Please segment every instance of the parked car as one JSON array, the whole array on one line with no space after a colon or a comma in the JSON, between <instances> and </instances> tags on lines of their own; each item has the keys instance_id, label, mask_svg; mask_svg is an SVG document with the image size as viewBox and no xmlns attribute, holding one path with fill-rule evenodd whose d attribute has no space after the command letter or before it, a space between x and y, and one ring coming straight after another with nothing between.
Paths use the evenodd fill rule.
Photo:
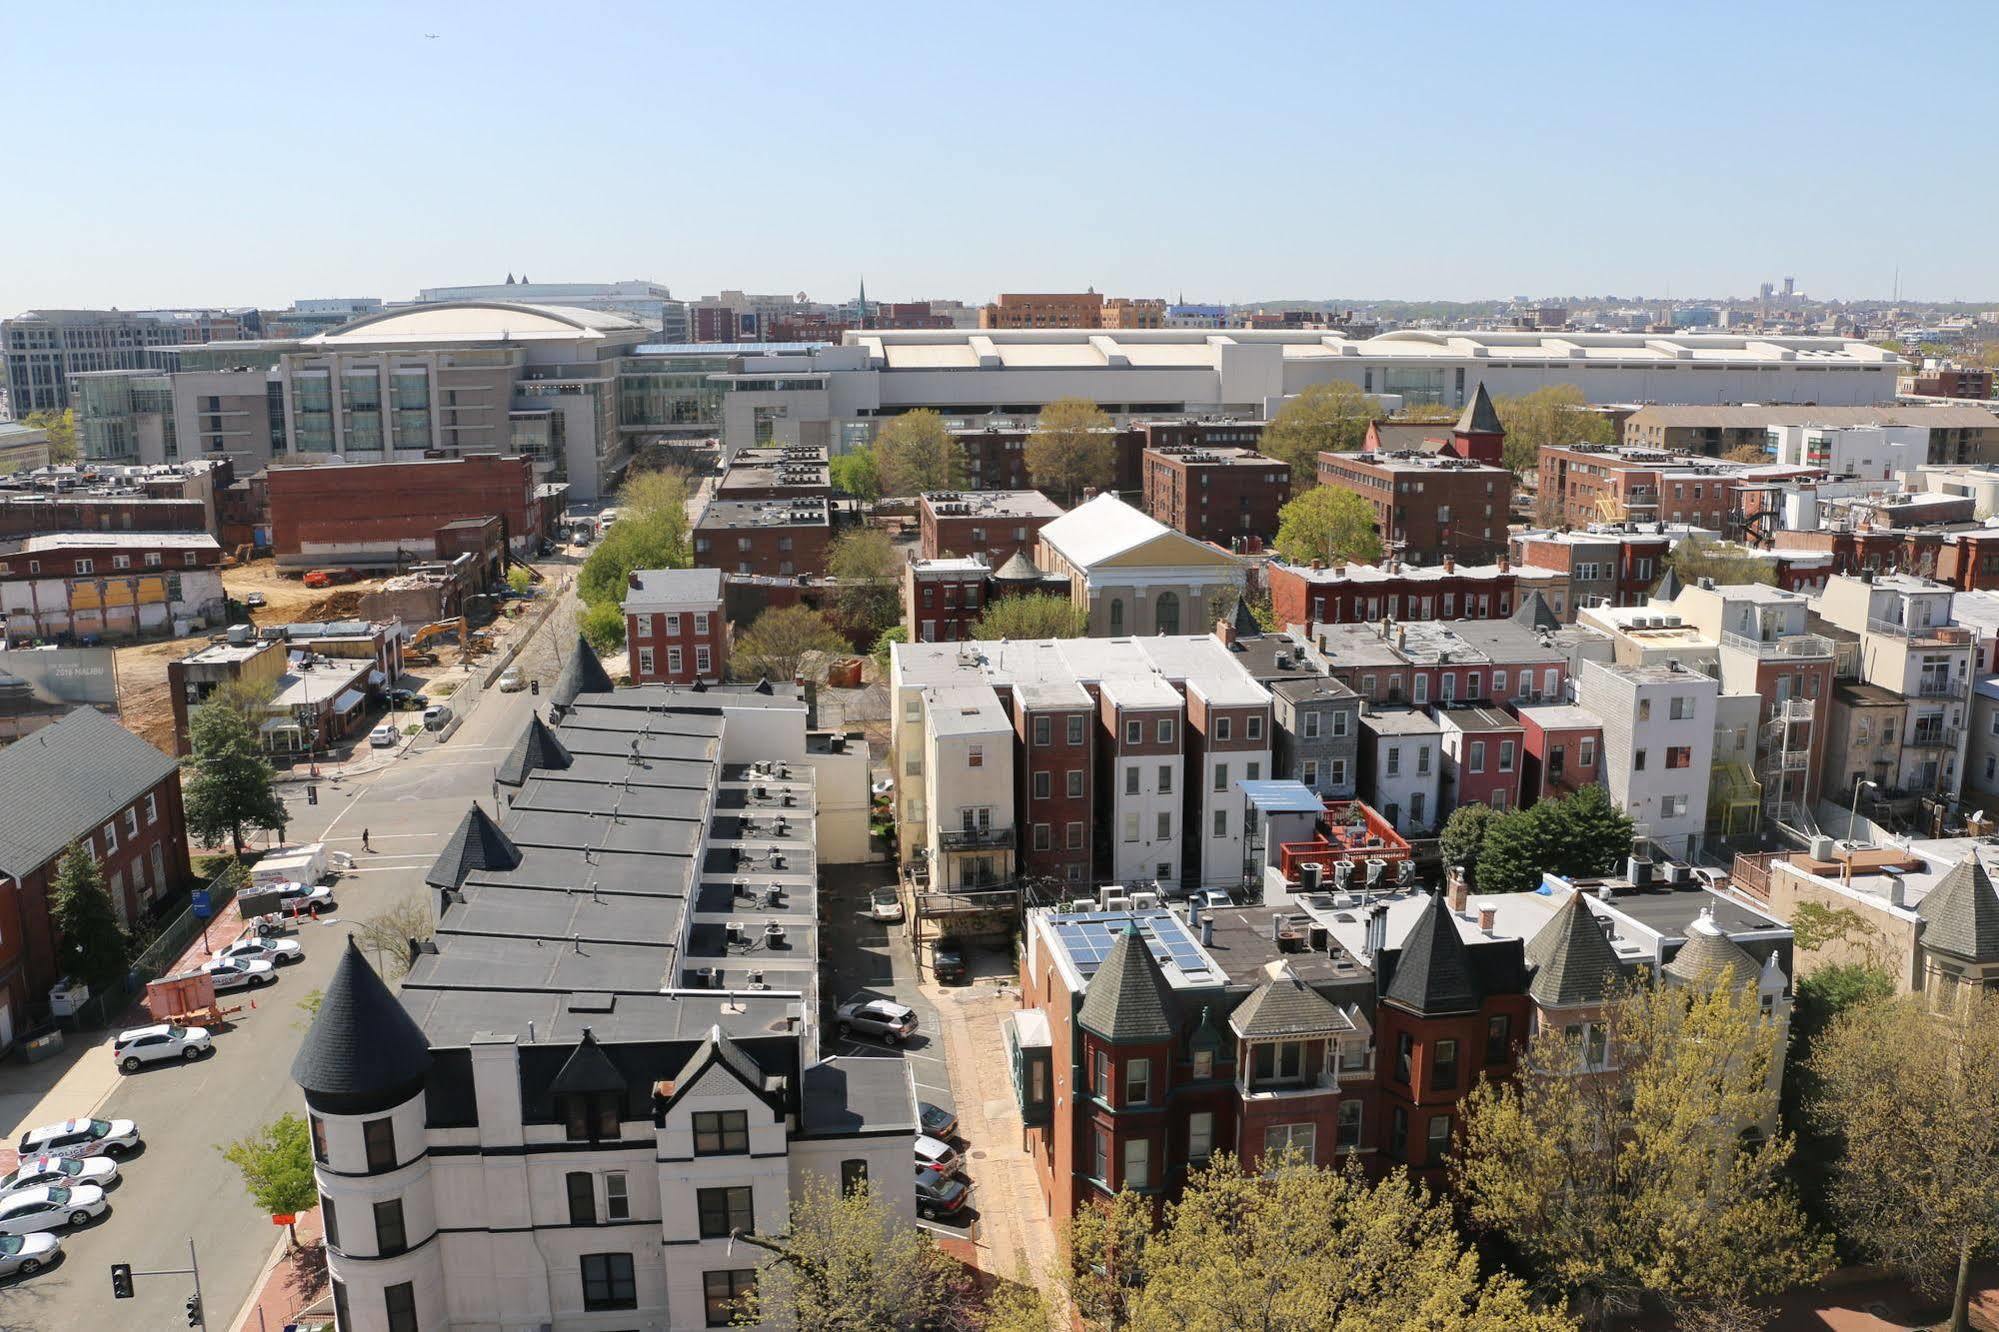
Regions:
<instances>
[{"instance_id":1,"label":"parked car","mask_svg":"<svg viewBox=\"0 0 1999 1332\"><path fill-rule=\"evenodd\" d=\"M336 905L333 890L328 886L317 884L308 884L298 881L286 881L272 886L279 895L279 911L288 915L296 908L297 912L308 913L316 906L321 912L331 911Z\"/></svg>"},{"instance_id":2,"label":"parked car","mask_svg":"<svg viewBox=\"0 0 1999 1332\"><path fill-rule=\"evenodd\" d=\"M939 939L933 946L932 961L933 974L940 983L966 981L969 976L963 942L953 937L947 936Z\"/></svg>"},{"instance_id":3,"label":"parked car","mask_svg":"<svg viewBox=\"0 0 1999 1332\"><path fill-rule=\"evenodd\" d=\"M956 1135L958 1119L954 1111L923 1101L919 1106L919 1122L923 1134L948 1142Z\"/></svg>"},{"instance_id":4,"label":"parked car","mask_svg":"<svg viewBox=\"0 0 1999 1332\"><path fill-rule=\"evenodd\" d=\"M430 730L440 730L450 721L453 715L451 708L446 704L433 704L425 708L423 715L423 725Z\"/></svg>"},{"instance_id":5,"label":"parked car","mask_svg":"<svg viewBox=\"0 0 1999 1332\"><path fill-rule=\"evenodd\" d=\"M278 938L263 938L251 936L240 939L219 951L218 956L234 959L260 960L269 962L275 967L285 966L304 960L303 946L297 940Z\"/></svg>"},{"instance_id":6,"label":"parked car","mask_svg":"<svg viewBox=\"0 0 1999 1332\"><path fill-rule=\"evenodd\" d=\"M119 1168L108 1156L69 1158L41 1155L21 1160L11 1173L0 1177L0 1196L36 1186L89 1184L105 1189L118 1178Z\"/></svg>"},{"instance_id":7,"label":"parked car","mask_svg":"<svg viewBox=\"0 0 1999 1332\"><path fill-rule=\"evenodd\" d=\"M140 1142L139 1127L131 1120L75 1119L26 1130L17 1143L18 1154L23 1158L35 1155L49 1155L61 1157L118 1156L137 1148Z\"/></svg>"},{"instance_id":8,"label":"parked car","mask_svg":"<svg viewBox=\"0 0 1999 1332\"><path fill-rule=\"evenodd\" d=\"M914 1155L916 1165L943 1177L949 1177L962 1173L963 1159L957 1150L948 1143L927 1134L919 1134L915 1140Z\"/></svg>"},{"instance_id":9,"label":"parked car","mask_svg":"<svg viewBox=\"0 0 1999 1332\"><path fill-rule=\"evenodd\" d=\"M266 604L266 599L262 593L253 591L246 594L244 598L244 605L249 608L263 608Z\"/></svg>"},{"instance_id":10,"label":"parked car","mask_svg":"<svg viewBox=\"0 0 1999 1332\"><path fill-rule=\"evenodd\" d=\"M876 999L846 1003L839 1007L836 1014L839 1034L845 1037L857 1032L877 1037L889 1044L895 1044L913 1034L917 1028L917 1017L912 1009L890 1000Z\"/></svg>"},{"instance_id":11,"label":"parked car","mask_svg":"<svg viewBox=\"0 0 1999 1332\"><path fill-rule=\"evenodd\" d=\"M421 698L420 691L403 687L389 689L386 696L391 707L398 710L414 706Z\"/></svg>"},{"instance_id":12,"label":"parked car","mask_svg":"<svg viewBox=\"0 0 1999 1332\"><path fill-rule=\"evenodd\" d=\"M0 1276L31 1276L55 1260L62 1244L57 1236L44 1232L23 1235L0 1235Z\"/></svg>"},{"instance_id":13,"label":"parked car","mask_svg":"<svg viewBox=\"0 0 1999 1332\"><path fill-rule=\"evenodd\" d=\"M525 687L525 681L519 668L514 666L509 666L503 670L496 684L500 692L517 692Z\"/></svg>"},{"instance_id":14,"label":"parked car","mask_svg":"<svg viewBox=\"0 0 1999 1332\"><path fill-rule=\"evenodd\" d=\"M877 921L896 922L903 920L904 914L902 903L896 891L890 888L876 889L871 893L869 913L872 919Z\"/></svg>"},{"instance_id":15,"label":"parked car","mask_svg":"<svg viewBox=\"0 0 1999 1332\"><path fill-rule=\"evenodd\" d=\"M182 1026L162 1023L127 1029L115 1038L113 1050L114 1058L121 1070L128 1073L136 1071L142 1064L172 1060L196 1060L213 1049L208 1029L197 1026Z\"/></svg>"},{"instance_id":16,"label":"parked car","mask_svg":"<svg viewBox=\"0 0 1999 1332\"><path fill-rule=\"evenodd\" d=\"M217 993L245 988L260 988L276 981L275 969L270 962L216 957L200 968L210 975Z\"/></svg>"},{"instance_id":17,"label":"parked car","mask_svg":"<svg viewBox=\"0 0 1999 1332\"><path fill-rule=\"evenodd\" d=\"M918 1215L936 1218L953 1215L962 1210L968 1200L971 1189L969 1184L961 1178L943 1176L919 1164L915 1169L915 1196Z\"/></svg>"},{"instance_id":18,"label":"parked car","mask_svg":"<svg viewBox=\"0 0 1999 1332\"><path fill-rule=\"evenodd\" d=\"M401 738L399 729L392 723L383 723L372 729L369 736L369 744L374 748L394 747Z\"/></svg>"},{"instance_id":19,"label":"parked car","mask_svg":"<svg viewBox=\"0 0 1999 1332\"><path fill-rule=\"evenodd\" d=\"M1203 889L1190 894L1188 899L1191 906L1196 907L1203 911L1223 909L1233 905L1232 898L1224 891L1213 889Z\"/></svg>"},{"instance_id":20,"label":"parked car","mask_svg":"<svg viewBox=\"0 0 1999 1332\"><path fill-rule=\"evenodd\" d=\"M17 1235L83 1225L103 1212L107 1205L103 1190L93 1185L79 1185L74 1187L44 1186L23 1190L0 1200L0 1233Z\"/></svg>"}]
</instances>

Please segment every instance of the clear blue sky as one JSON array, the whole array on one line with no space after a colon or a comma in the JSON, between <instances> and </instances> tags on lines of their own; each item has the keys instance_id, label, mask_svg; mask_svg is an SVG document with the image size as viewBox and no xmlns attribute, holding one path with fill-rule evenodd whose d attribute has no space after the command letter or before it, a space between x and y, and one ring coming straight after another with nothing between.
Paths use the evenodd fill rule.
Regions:
<instances>
[{"instance_id":1,"label":"clear blue sky","mask_svg":"<svg viewBox=\"0 0 1999 1332\"><path fill-rule=\"evenodd\" d=\"M1047 4L122 4L9 5L6 12L9 201L0 211L0 314L38 305L282 304L301 296L411 297L419 286L499 281L511 270L546 282L651 278L690 298L727 287L844 299L864 273L871 296L989 298L996 290L1077 289L1206 300L1325 296L1461 299L1573 294L1729 295L1790 273L1814 296L1887 297L1898 264L1904 297L1999 299L1992 244L1998 174L1983 144L1999 100L1990 66L1999 8L1812 4Z\"/></svg>"}]
</instances>

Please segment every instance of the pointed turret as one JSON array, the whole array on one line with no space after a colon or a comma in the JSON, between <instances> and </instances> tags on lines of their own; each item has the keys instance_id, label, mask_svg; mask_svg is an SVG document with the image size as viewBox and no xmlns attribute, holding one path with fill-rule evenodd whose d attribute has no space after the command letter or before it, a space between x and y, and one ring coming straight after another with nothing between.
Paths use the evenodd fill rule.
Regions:
<instances>
[{"instance_id":1,"label":"pointed turret","mask_svg":"<svg viewBox=\"0 0 1999 1332\"><path fill-rule=\"evenodd\" d=\"M1554 630L1562 628L1562 622L1549 605L1540 591L1536 589L1528 593L1522 600L1511 618L1516 623L1533 630L1547 629Z\"/></svg>"},{"instance_id":2,"label":"pointed turret","mask_svg":"<svg viewBox=\"0 0 1999 1332\"><path fill-rule=\"evenodd\" d=\"M1481 380L1476 386L1473 398L1461 415L1454 429L1457 434L1489 435L1504 435L1505 428L1498 415L1484 384Z\"/></svg>"},{"instance_id":3,"label":"pointed turret","mask_svg":"<svg viewBox=\"0 0 1999 1332\"><path fill-rule=\"evenodd\" d=\"M1727 937L1708 908L1688 928L1686 941L1672 959L1660 969L1666 978L1690 986L1719 984L1746 985L1755 983L1762 969L1755 959Z\"/></svg>"},{"instance_id":4,"label":"pointed turret","mask_svg":"<svg viewBox=\"0 0 1999 1332\"><path fill-rule=\"evenodd\" d=\"M1265 631L1243 598L1238 597L1232 615L1232 627L1237 637L1251 637L1260 635Z\"/></svg>"},{"instance_id":5,"label":"pointed turret","mask_svg":"<svg viewBox=\"0 0 1999 1332\"><path fill-rule=\"evenodd\" d=\"M290 1070L312 1109L339 1115L366 1115L386 1110L419 1095L433 1059L423 1032L360 953L352 937L323 992L320 1007Z\"/></svg>"},{"instance_id":6,"label":"pointed turret","mask_svg":"<svg viewBox=\"0 0 1999 1332\"><path fill-rule=\"evenodd\" d=\"M425 877L426 884L436 888L458 888L473 871L509 870L519 866L522 857L519 849L493 819L475 802L468 810Z\"/></svg>"},{"instance_id":7,"label":"pointed turret","mask_svg":"<svg viewBox=\"0 0 1999 1332\"><path fill-rule=\"evenodd\" d=\"M584 694L613 692L614 686L587 639L579 633L576 643L552 691L553 700L558 709L566 710L574 706L579 696Z\"/></svg>"},{"instance_id":8,"label":"pointed turret","mask_svg":"<svg viewBox=\"0 0 1999 1332\"><path fill-rule=\"evenodd\" d=\"M519 787L536 771L568 769L573 762L573 757L552 729L537 714L531 713L527 726L511 751L496 770L495 780L504 785Z\"/></svg>"},{"instance_id":9,"label":"pointed turret","mask_svg":"<svg viewBox=\"0 0 1999 1332\"><path fill-rule=\"evenodd\" d=\"M1650 596L1655 601L1673 602L1680 594L1684 585L1672 566L1668 565L1665 572L1651 590Z\"/></svg>"},{"instance_id":10,"label":"pointed turret","mask_svg":"<svg viewBox=\"0 0 1999 1332\"><path fill-rule=\"evenodd\" d=\"M1528 992L1543 1006L1556 1007L1601 1002L1622 969L1614 950L1580 893L1573 893L1526 945L1526 960L1534 969Z\"/></svg>"},{"instance_id":11,"label":"pointed turret","mask_svg":"<svg viewBox=\"0 0 1999 1332\"><path fill-rule=\"evenodd\" d=\"M1043 573L1027 556L1024 549L1017 549L991 576L992 581L1011 584L1024 584L1037 583L1044 577Z\"/></svg>"},{"instance_id":12,"label":"pointed turret","mask_svg":"<svg viewBox=\"0 0 1999 1332\"><path fill-rule=\"evenodd\" d=\"M1421 1015L1430 1016L1476 1011L1481 1005L1481 996L1467 946L1441 896L1433 894L1404 941L1384 998Z\"/></svg>"},{"instance_id":13,"label":"pointed turret","mask_svg":"<svg viewBox=\"0 0 1999 1332\"><path fill-rule=\"evenodd\" d=\"M1115 1043L1150 1044L1171 1040L1177 1028L1171 991L1155 958L1134 924L1119 935L1085 988L1085 998L1078 1015L1080 1026L1102 1038Z\"/></svg>"},{"instance_id":14,"label":"pointed turret","mask_svg":"<svg viewBox=\"0 0 1999 1332\"><path fill-rule=\"evenodd\" d=\"M590 1027L584 1026L581 1041L551 1082L548 1090L551 1095L574 1094L623 1093L628 1088L628 1081L597 1042Z\"/></svg>"},{"instance_id":15,"label":"pointed turret","mask_svg":"<svg viewBox=\"0 0 1999 1332\"><path fill-rule=\"evenodd\" d=\"M1918 940L1925 949L1943 952L1966 961L1982 963L1999 960L1999 896L1995 896L1994 883L1974 852L1961 860L1915 908L1924 926Z\"/></svg>"}]
</instances>

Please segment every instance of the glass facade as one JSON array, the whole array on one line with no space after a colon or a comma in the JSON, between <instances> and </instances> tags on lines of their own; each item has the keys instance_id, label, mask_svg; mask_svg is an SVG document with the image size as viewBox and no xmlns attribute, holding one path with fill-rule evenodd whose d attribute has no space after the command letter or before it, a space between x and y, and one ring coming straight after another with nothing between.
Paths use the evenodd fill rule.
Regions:
<instances>
[{"instance_id":1,"label":"glass facade","mask_svg":"<svg viewBox=\"0 0 1999 1332\"><path fill-rule=\"evenodd\" d=\"M619 425L630 428L689 426L710 427L719 432L722 426L724 387L709 381L708 375L728 370L728 358L708 357L689 360L676 358L670 368L628 363L619 378Z\"/></svg>"},{"instance_id":2,"label":"glass facade","mask_svg":"<svg viewBox=\"0 0 1999 1332\"><path fill-rule=\"evenodd\" d=\"M427 371L417 368L395 370L393 377L393 394L395 445L401 449L428 449L431 445L430 385Z\"/></svg>"},{"instance_id":3,"label":"glass facade","mask_svg":"<svg viewBox=\"0 0 1999 1332\"><path fill-rule=\"evenodd\" d=\"M293 380L293 392L295 435L292 446L300 453L332 453L334 445L330 376L324 371L300 373Z\"/></svg>"},{"instance_id":4,"label":"glass facade","mask_svg":"<svg viewBox=\"0 0 1999 1332\"><path fill-rule=\"evenodd\" d=\"M131 417L133 406L133 376L119 374L99 377L83 376L72 381L75 398L79 447L84 459L99 461L123 461L136 457L136 444Z\"/></svg>"},{"instance_id":5,"label":"glass facade","mask_svg":"<svg viewBox=\"0 0 1999 1332\"><path fill-rule=\"evenodd\" d=\"M1383 370L1383 393L1399 394L1410 404L1436 405L1443 402L1445 389L1445 368L1389 367Z\"/></svg>"},{"instance_id":6,"label":"glass facade","mask_svg":"<svg viewBox=\"0 0 1999 1332\"><path fill-rule=\"evenodd\" d=\"M381 451L384 447L381 373L375 369L347 370L343 375L344 423L342 451L348 453Z\"/></svg>"}]
</instances>

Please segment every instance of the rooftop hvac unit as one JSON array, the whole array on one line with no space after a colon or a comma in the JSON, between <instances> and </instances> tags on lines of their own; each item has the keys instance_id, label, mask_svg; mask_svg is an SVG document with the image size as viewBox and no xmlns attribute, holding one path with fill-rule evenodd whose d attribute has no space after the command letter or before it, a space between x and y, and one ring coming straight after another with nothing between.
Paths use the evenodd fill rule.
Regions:
<instances>
[{"instance_id":1,"label":"rooftop hvac unit","mask_svg":"<svg viewBox=\"0 0 1999 1332\"><path fill-rule=\"evenodd\" d=\"M773 850L770 855L770 867L774 870L782 870L785 866L785 861L783 853Z\"/></svg>"},{"instance_id":2,"label":"rooftop hvac unit","mask_svg":"<svg viewBox=\"0 0 1999 1332\"><path fill-rule=\"evenodd\" d=\"M780 884L771 884L767 890L765 899L767 906L780 907L785 904L785 890Z\"/></svg>"},{"instance_id":3,"label":"rooftop hvac unit","mask_svg":"<svg viewBox=\"0 0 1999 1332\"><path fill-rule=\"evenodd\" d=\"M746 880L741 878L735 878L732 885L732 895L738 897L746 897L750 895Z\"/></svg>"},{"instance_id":4,"label":"rooftop hvac unit","mask_svg":"<svg viewBox=\"0 0 1999 1332\"><path fill-rule=\"evenodd\" d=\"M782 942L786 935L786 927L777 922L771 920L764 928L764 935L767 943L774 944Z\"/></svg>"},{"instance_id":5,"label":"rooftop hvac unit","mask_svg":"<svg viewBox=\"0 0 1999 1332\"><path fill-rule=\"evenodd\" d=\"M728 921L725 926L728 940L731 944L741 944L746 938L744 924L739 921Z\"/></svg>"},{"instance_id":6,"label":"rooftop hvac unit","mask_svg":"<svg viewBox=\"0 0 1999 1332\"><path fill-rule=\"evenodd\" d=\"M782 837L788 835L790 828L789 821L780 815L775 822L773 830L775 836Z\"/></svg>"},{"instance_id":7,"label":"rooftop hvac unit","mask_svg":"<svg viewBox=\"0 0 1999 1332\"><path fill-rule=\"evenodd\" d=\"M1129 896L1122 894L1116 894L1107 898L1104 903L1104 908L1111 911L1128 910L1132 909L1132 900Z\"/></svg>"},{"instance_id":8,"label":"rooftop hvac unit","mask_svg":"<svg viewBox=\"0 0 1999 1332\"><path fill-rule=\"evenodd\" d=\"M693 973L694 979L694 988L717 988L720 975L718 969L712 967L704 966L695 969Z\"/></svg>"},{"instance_id":9,"label":"rooftop hvac unit","mask_svg":"<svg viewBox=\"0 0 1999 1332\"><path fill-rule=\"evenodd\" d=\"M1159 907L1160 898L1156 892L1141 891L1131 894L1131 903L1134 909L1147 909Z\"/></svg>"},{"instance_id":10,"label":"rooftop hvac unit","mask_svg":"<svg viewBox=\"0 0 1999 1332\"><path fill-rule=\"evenodd\" d=\"M764 972L760 970L751 970L748 974L748 989L761 991L768 988L764 978Z\"/></svg>"}]
</instances>

